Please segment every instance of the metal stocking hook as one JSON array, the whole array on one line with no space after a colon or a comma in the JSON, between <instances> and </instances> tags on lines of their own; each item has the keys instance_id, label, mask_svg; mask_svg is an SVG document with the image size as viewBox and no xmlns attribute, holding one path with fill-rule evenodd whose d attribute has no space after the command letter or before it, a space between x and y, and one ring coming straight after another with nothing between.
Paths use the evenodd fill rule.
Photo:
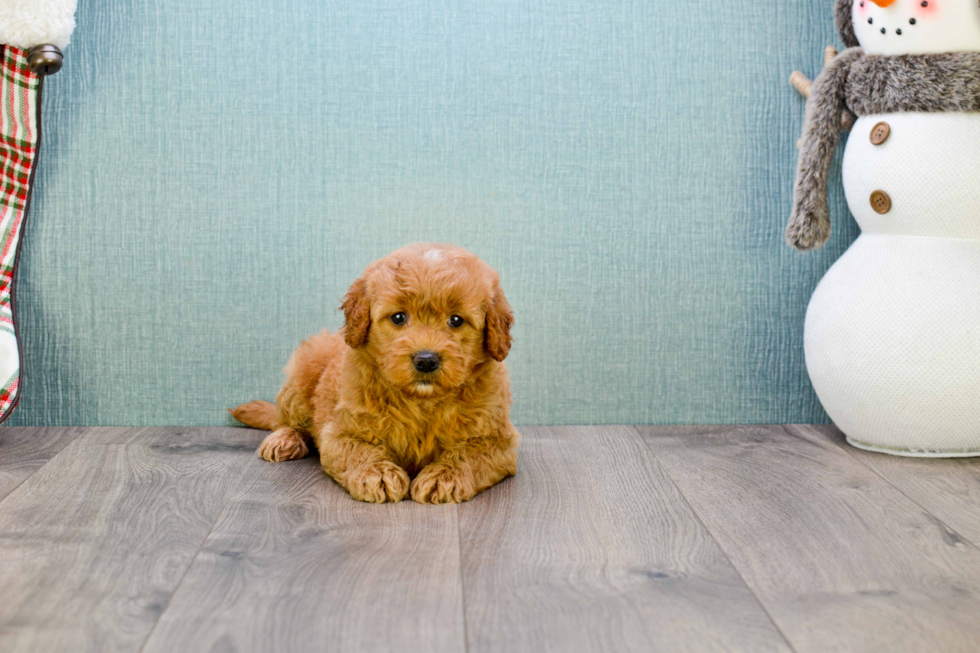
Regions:
<instances>
[{"instance_id":1,"label":"metal stocking hook","mask_svg":"<svg viewBox=\"0 0 980 653\"><path fill-rule=\"evenodd\" d=\"M42 44L34 47L28 50L27 57L28 64L32 72L40 76L45 76L57 73L62 67L64 58L62 52L57 46L49 44Z\"/></svg>"}]
</instances>

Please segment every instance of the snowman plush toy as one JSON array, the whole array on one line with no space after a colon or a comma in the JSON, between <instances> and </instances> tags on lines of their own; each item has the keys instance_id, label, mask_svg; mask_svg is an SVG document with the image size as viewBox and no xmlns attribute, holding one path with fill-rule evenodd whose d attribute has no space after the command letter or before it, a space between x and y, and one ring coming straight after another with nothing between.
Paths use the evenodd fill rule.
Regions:
<instances>
[{"instance_id":1,"label":"snowman plush toy","mask_svg":"<svg viewBox=\"0 0 980 653\"><path fill-rule=\"evenodd\" d=\"M808 100L791 217L786 233L789 243L802 251L823 246L830 234L827 194L828 171L841 131L842 116L857 115L843 158L843 183L848 205L863 232L819 283L807 310L804 344L808 371L822 406L855 447L901 455L945 457L980 456L980 0L836 0L836 20L847 49L831 60L814 82Z\"/></svg>"}]
</instances>

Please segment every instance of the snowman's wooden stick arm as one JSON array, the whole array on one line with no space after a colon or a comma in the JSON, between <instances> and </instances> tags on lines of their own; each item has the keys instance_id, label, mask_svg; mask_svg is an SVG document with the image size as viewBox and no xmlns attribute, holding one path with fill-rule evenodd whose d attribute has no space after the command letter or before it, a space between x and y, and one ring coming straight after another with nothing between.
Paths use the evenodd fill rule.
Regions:
<instances>
[{"instance_id":1,"label":"snowman's wooden stick arm","mask_svg":"<svg viewBox=\"0 0 980 653\"><path fill-rule=\"evenodd\" d=\"M793 71L789 80L791 85L802 95L808 98L811 93L813 82L803 73L799 71ZM849 132L856 121L856 117L852 112L845 108L842 112L841 117L841 128ZM824 52L824 67L828 66L838 55L838 50L833 46L828 46ZM797 143L798 148L802 146L802 140Z\"/></svg>"},{"instance_id":2,"label":"snowman's wooden stick arm","mask_svg":"<svg viewBox=\"0 0 980 653\"><path fill-rule=\"evenodd\" d=\"M791 74L790 83L805 97L809 97L813 82L800 71L795 71ZM824 67L828 66L838 55L838 50L833 46L826 46L824 53Z\"/></svg>"},{"instance_id":3,"label":"snowman's wooden stick arm","mask_svg":"<svg viewBox=\"0 0 980 653\"><path fill-rule=\"evenodd\" d=\"M793 71L789 80L791 85L802 95L807 98L810 96L812 85L812 81L800 71Z\"/></svg>"},{"instance_id":4,"label":"snowman's wooden stick arm","mask_svg":"<svg viewBox=\"0 0 980 653\"><path fill-rule=\"evenodd\" d=\"M858 48L851 48L834 58L824 69L813 83L808 98L794 192L793 209L786 231L787 241L794 247L803 251L821 247L829 237L831 228L827 200L827 180L830 164L839 140L841 128L841 116L845 109L845 85L850 67L864 53Z\"/></svg>"},{"instance_id":5,"label":"snowman's wooden stick arm","mask_svg":"<svg viewBox=\"0 0 980 653\"><path fill-rule=\"evenodd\" d=\"M790 83L805 97L809 97L812 86L812 81L800 71L795 71L791 74ZM838 51L836 47L832 46L826 46L824 53L824 67L828 66L838 56Z\"/></svg>"}]
</instances>

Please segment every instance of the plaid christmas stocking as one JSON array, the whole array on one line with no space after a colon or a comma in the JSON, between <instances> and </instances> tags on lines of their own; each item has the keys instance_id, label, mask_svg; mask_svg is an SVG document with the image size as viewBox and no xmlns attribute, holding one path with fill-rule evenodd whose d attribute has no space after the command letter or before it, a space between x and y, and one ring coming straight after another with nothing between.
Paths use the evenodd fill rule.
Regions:
<instances>
[{"instance_id":1,"label":"plaid christmas stocking","mask_svg":"<svg viewBox=\"0 0 980 653\"><path fill-rule=\"evenodd\" d=\"M29 207L39 144L41 123L40 114L43 79L30 70L25 50L9 46L0 46L0 152L0 243L3 247L0 262L0 385L0 422L7 418L17 403L21 371L21 358L15 313L14 283L16 275L21 235Z\"/></svg>"}]
</instances>

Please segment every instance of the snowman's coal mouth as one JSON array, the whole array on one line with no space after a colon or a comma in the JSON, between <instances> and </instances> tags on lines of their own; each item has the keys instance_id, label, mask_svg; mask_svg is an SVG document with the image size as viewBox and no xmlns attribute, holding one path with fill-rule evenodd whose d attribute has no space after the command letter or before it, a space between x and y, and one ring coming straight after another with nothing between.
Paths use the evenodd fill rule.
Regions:
<instances>
[{"instance_id":1,"label":"snowman's coal mouth","mask_svg":"<svg viewBox=\"0 0 980 653\"><path fill-rule=\"evenodd\" d=\"M908 21L909 25L914 26L918 23L916 17L910 17ZM897 36L901 36L903 32L902 28L897 28L893 31ZM881 26L880 33L886 36L888 31L886 26ZM923 8L928 7L929 4L928 0L924 0L920 3ZM869 17L867 21L869 25L874 25L874 17ZM861 8L865 6L865 1L863 0L860 3Z\"/></svg>"}]
</instances>

